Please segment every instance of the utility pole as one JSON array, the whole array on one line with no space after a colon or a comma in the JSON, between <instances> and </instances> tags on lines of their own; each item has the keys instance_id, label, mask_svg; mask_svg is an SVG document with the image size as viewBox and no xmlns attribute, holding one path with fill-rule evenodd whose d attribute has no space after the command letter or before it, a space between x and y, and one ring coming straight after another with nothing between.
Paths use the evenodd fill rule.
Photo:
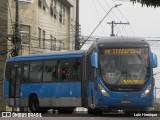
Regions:
<instances>
[{"instance_id":1,"label":"utility pole","mask_svg":"<svg viewBox=\"0 0 160 120\"><path fill-rule=\"evenodd\" d=\"M12 42L14 43L15 47L14 51L13 52L13 56L18 56L19 55L19 51L21 46L21 39L19 29L19 0L16 0L16 4L15 15L15 32L14 33Z\"/></svg>"},{"instance_id":2,"label":"utility pole","mask_svg":"<svg viewBox=\"0 0 160 120\"><path fill-rule=\"evenodd\" d=\"M111 24L111 32L110 36L113 36L111 37L115 36L114 31L114 29L115 25L120 24L130 25L129 24L129 22L125 23L119 22L119 23L112 21L113 22L109 22L106 24Z\"/></svg>"},{"instance_id":3,"label":"utility pole","mask_svg":"<svg viewBox=\"0 0 160 120\"><path fill-rule=\"evenodd\" d=\"M80 48L79 43L79 31L80 33L79 28L80 30L79 25L79 0L76 0L76 20L75 33L75 50L79 50L79 46Z\"/></svg>"},{"instance_id":4,"label":"utility pole","mask_svg":"<svg viewBox=\"0 0 160 120\"><path fill-rule=\"evenodd\" d=\"M86 40L87 41L92 35L95 31L100 25L107 16L112 10L112 9L117 7L123 4L118 4L116 5L111 8L110 9L99 23L88 37Z\"/></svg>"}]
</instances>

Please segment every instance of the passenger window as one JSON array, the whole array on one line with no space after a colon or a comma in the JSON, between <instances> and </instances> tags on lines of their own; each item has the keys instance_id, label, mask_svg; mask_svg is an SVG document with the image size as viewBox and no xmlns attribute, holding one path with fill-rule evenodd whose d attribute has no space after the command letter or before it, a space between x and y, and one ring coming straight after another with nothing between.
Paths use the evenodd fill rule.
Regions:
<instances>
[{"instance_id":1,"label":"passenger window","mask_svg":"<svg viewBox=\"0 0 160 120\"><path fill-rule=\"evenodd\" d=\"M42 65L43 62L41 61L34 61L30 62L30 71L29 75L31 82L40 82L42 79L42 67L43 63Z\"/></svg>"},{"instance_id":2,"label":"passenger window","mask_svg":"<svg viewBox=\"0 0 160 120\"><path fill-rule=\"evenodd\" d=\"M29 62L25 62L23 65L23 77L22 82L27 82L28 80L29 68Z\"/></svg>"},{"instance_id":3,"label":"passenger window","mask_svg":"<svg viewBox=\"0 0 160 120\"><path fill-rule=\"evenodd\" d=\"M60 68L61 79L62 81L66 81L69 80L70 74L70 65L69 60L62 60L61 63L61 70Z\"/></svg>"},{"instance_id":4,"label":"passenger window","mask_svg":"<svg viewBox=\"0 0 160 120\"><path fill-rule=\"evenodd\" d=\"M72 75L73 77L71 78L75 81L80 81L81 79L81 64L80 59L74 59L73 65L73 69Z\"/></svg>"},{"instance_id":5,"label":"passenger window","mask_svg":"<svg viewBox=\"0 0 160 120\"><path fill-rule=\"evenodd\" d=\"M44 62L43 75L43 81L54 81L58 80L58 74L59 62L56 60L48 60Z\"/></svg>"}]
</instances>

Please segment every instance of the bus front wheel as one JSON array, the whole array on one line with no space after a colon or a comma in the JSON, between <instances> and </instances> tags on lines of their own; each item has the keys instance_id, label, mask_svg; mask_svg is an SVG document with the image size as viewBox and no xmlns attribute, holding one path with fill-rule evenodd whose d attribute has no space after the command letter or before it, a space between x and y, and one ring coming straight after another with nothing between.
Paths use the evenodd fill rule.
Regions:
<instances>
[{"instance_id":1,"label":"bus front wheel","mask_svg":"<svg viewBox=\"0 0 160 120\"><path fill-rule=\"evenodd\" d=\"M39 101L37 96L32 96L29 100L29 105L30 111L34 113L35 112L39 112Z\"/></svg>"}]
</instances>

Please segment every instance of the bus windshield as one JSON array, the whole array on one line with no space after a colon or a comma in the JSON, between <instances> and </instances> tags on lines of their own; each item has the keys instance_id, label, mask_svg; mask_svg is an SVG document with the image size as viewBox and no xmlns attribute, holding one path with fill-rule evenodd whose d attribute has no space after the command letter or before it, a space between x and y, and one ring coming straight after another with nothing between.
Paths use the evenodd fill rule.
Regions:
<instances>
[{"instance_id":1,"label":"bus windshield","mask_svg":"<svg viewBox=\"0 0 160 120\"><path fill-rule=\"evenodd\" d=\"M101 78L103 82L110 90L115 91L138 91L142 90L149 77L149 59L148 48L128 48L124 49L120 48L122 49L100 49L99 52L99 58L100 72Z\"/></svg>"}]
</instances>

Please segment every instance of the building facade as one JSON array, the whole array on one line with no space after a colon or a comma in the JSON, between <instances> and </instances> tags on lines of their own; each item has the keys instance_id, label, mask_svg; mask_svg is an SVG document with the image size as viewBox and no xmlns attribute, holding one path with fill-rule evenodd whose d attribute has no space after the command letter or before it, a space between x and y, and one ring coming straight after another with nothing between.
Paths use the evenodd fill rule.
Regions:
<instances>
[{"instance_id":1,"label":"building facade","mask_svg":"<svg viewBox=\"0 0 160 120\"><path fill-rule=\"evenodd\" d=\"M19 27L21 39L21 44L19 51L19 55L24 55L38 53L43 52L47 52L65 50L74 50L75 41L75 37L76 15L76 8L77 0L19 0ZM0 42L2 43L0 49L0 75L2 76L4 65L6 58L11 56L12 53L15 46L14 41L13 35L15 27L15 15L16 1L14 0L0 0L0 14L1 12L0 19Z\"/></svg>"}]
</instances>

